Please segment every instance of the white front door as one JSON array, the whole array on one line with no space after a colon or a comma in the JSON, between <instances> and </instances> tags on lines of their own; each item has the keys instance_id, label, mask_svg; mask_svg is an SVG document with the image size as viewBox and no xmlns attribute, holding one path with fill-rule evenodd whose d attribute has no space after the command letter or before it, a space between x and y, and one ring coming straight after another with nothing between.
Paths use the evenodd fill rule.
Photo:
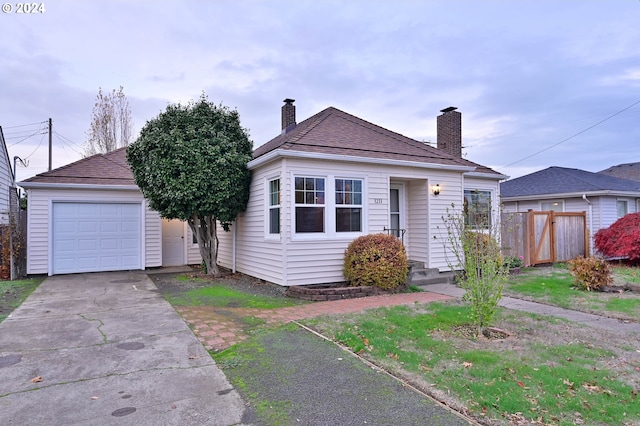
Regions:
<instances>
[{"instance_id":1,"label":"white front door","mask_svg":"<svg viewBox=\"0 0 640 426\"><path fill-rule=\"evenodd\" d=\"M175 266L184 265L184 222L177 220L170 220L162 219L162 266Z\"/></svg>"},{"instance_id":2,"label":"white front door","mask_svg":"<svg viewBox=\"0 0 640 426\"><path fill-rule=\"evenodd\" d=\"M391 184L390 189L390 199L389 203L390 223L391 234L399 238L403 239L403 235L405 231L404 206L404 186L400 184Z\"/></svg>"}]
</instances>

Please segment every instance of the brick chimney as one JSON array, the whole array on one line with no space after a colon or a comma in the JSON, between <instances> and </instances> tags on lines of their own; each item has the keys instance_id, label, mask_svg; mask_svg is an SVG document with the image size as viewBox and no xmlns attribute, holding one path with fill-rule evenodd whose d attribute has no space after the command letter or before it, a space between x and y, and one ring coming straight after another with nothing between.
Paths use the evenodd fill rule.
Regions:
<instances>
[{"instance_id":1,"label":"brick chimney","mask_svg":"<svg viewBox=\"0 0 640 426\"><path fill-rule=\"evenodd\" d=\"M291 130L296 126L296 114L295 110L296 108L293 104L296 100L288 98L283 101L285 104L281 107L282 125L282 134L286 133Z\"/></svg>"},{"instance_id":2,"label":"brick chimney","mask_svg":"<svg viewBox=\"0 0 640 426\"><path fill-rule=\"evenodd\" d=\"M437 148L442 150L455 157L460 158L462 157L462 126L461 113L456 111L456 107L451 106L440 111L443 113L437 117Z\"/></svg>"}]
</instances>

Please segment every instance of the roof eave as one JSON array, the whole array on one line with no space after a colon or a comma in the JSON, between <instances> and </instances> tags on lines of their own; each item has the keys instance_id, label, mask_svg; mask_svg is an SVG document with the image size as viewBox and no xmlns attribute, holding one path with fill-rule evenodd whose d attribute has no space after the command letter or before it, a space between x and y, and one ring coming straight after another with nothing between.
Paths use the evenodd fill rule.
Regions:
<instances>
[{"instance_id":1,"label":"roof eave","mask_svg":"<svg viewBox=\"0 0 640 426\"><path fill-rule=\"evenodd\" d=\"M504 180L509 179L509 176L497 173L491 173L477 172L474 171L470 172L464 173L465 177L471 177L486 178L498 180Z\"/></svg>"},{"instance_id":2,"label":"roof eave","mask_svg":"<svg viewBox=\"0 0 640 426\"><path fill-rule=\"evenodd\" d=\"M476 167L456 165L447 165L443 164L408 161L366 157L329 154L276 149L250 161L247 166L251 170L268 163L278 158L292 158L313 159L334 161L353 162L372 164L396 166L405 166L432 169L457 171L466 172L472 172Z\"/></svg>"},{"instance_id":3,"label":"roof eave","mask_svg":"<svg viewBox=\"0 0 640 426\"><path fill-rule=\"evenodd\" d=\"M122 185L112 184L108 185L100 184L85 184L63 183L41 182L27 182L23 181L18 183L19 186L26 189L81 189L104 190L115 190L136 191L140 191L140 188L136 185Z\"/></svg>"},{"instance_id":4,"label":"roof eave","mask_svg":"<svg viewBox=\"0 0 640 426\"><path fill-rule=\"evenodd\" d=\"M520 201L528 201L544 199L573 198L580 198L584 195L593 197L600 196L612 196L635 197L640 197L640 191L626 191L604 190L597 191L587 191L563 193L541 194L521 196L505 196L501 195L501 202Z\"/></svg>"}]
</instances>

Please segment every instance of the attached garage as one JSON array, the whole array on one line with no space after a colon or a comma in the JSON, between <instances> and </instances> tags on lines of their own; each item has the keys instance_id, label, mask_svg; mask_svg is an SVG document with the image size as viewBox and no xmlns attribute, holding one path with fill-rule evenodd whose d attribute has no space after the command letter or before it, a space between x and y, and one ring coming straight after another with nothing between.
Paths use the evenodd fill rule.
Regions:
<instances>
[{"instance_id":1,"label":"attached garage","mask_svg":"<svg viewBox=\"0 0 640 426\"><path fill-rule=\"evenodd\" d=\"M158 213L151 210L134 180L126 160L126 150L122 148L106 154L99 154L35 176L19 183L27 192L28 199L27 224L27 274L59 274L130 270L141 270L162 266L163 251L162 221Z\"/></svg>"},{"instance_id":2,"label":"attached garage","mask_svg":"<svg viewBox=\"0 0 640 426\"><path fill-rule=\"evenodd\" d=\"M142 268L142 220L140 203L128 203L52 202L52 260L51 258L53 274L126 270Z\"/></svg>"}]
</instances>

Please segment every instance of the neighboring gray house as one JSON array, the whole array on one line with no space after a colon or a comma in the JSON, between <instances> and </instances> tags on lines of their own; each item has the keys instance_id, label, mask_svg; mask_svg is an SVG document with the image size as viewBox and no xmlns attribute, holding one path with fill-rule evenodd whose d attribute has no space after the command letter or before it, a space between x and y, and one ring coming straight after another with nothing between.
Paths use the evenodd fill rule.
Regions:
<instances>
[{"instance_id":1,"label":"neighboring gray house","mask_svg":"<svg viewBox=\"0 0 640 426\"><path fill-rule=\"evenodd\" d=\"M640 211L640 182L633 181L577 169L558 167L549 168L517 178L502 182L500 186L501 200L504 212L548 211L552 210L562 212L587 212L587 226L592 237L599 229L608 227L618 219L628 213Z\"/></svg>"},{"instance_id":2,"label":"neighboring gray house","mask_svg":"<svg viewBox=\"0 0 640 426\"><path fill-rule=\"evenodd\" d=\"M636 162L634 163L626 163L612 166L597 173L619 178L636 181L640 181L640 162Z\"/></svg>"},{"instance_id":3,"label":"neighboring gray house","mask_svg":"<svg viewBox=\"0 0 640 426\"><path fill-rule=\"evenodd\" d=\"M2 129L0 125L0 224L9 224L9 214L10 208L17 209L17 205L11 206L11 191L15 195L16 191L14 187L14 173L12 169ZM14 196L14 200L17 200L17 196Z\"/></svg>"}]
</instances>

